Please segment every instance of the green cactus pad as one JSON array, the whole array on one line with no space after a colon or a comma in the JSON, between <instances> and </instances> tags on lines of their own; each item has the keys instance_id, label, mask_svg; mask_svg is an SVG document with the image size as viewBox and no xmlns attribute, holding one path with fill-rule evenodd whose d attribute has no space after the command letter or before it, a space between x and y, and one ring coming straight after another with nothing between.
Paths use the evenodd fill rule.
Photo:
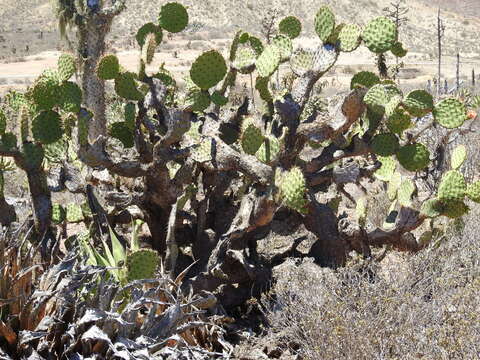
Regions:
<instances>
[{"instance_id":1,"label":"green cactus pad","mask_svg":"<svg viewBox=\"0 0 480 360\"><path fill-rule=\"evenodd\" d=\"M437 198L433 198L426 201L422 204L421 210L421 214L428 217L433 218L437 217L441 215L443 211L443 205Z\"/></svg>"},{"instance_id":2,"label":"green cactus pad","mask_svg":"<svg viewBox=\"0 0 480 360\"><path fill-rule=\"evenodd\" d=\"M450 201L446 203L443 203L442 215L446 216L450 218L455 219L460 217L464 215L469 212L469 207L462 202L464 201Z\"/></svg>"},{"instance_id":3,"label":"green cactus pad","mask_svg":"<svg viewBox=\"0 0 480 360\"><path fill-rule=\"evenodd\" d=\"M279 65L281 60L281 52L276 46L272 45L267 45L264 49L260 56L257 59L256 64L256 68L260 77L268 77L275 72Z\"/></svg>"},{"instance_id":4,"label":"green cactus pad","mask_svg":"<svg viewBox=\"0 0 480 360\"><path fill-rule=\"evenodd\" d=\"M43 148L39 145L32 143L24 143L22 147L22 154L25 162L25 166L31 168L39 168L42 164L44 157L44 152Z\"/></svg>"},{"instance_id":5,"label":"green cactus pad","mask_svg":"<svg viewBox=\"0 0 480 360\"><path fill-rule=\"evenodd\" d=\"M157 268L160 262L160 258L157 252L153 250L149 249L141 249L131 253L127 255L126 263L127 273L127 281L131 282L135 280L150 279L154 278Z\"/></svg>"},{"instance_id":6,"label":"green cactus pad","mask_svg":"<svg viewBox=\"0 0 480 360\"><path fill-rule=\"evenodd\" d=\"M272 95L269 89L269 82L270 78L268 77L257 77L256 80L255 87L257 91L258 91L261 98L263 100L267 102L272 101Z\"/></svg>"},{"instance_id":7,"label":"green cactus pad","mask_svg":"<svg viewBox=\"0 0 480 360\"><path fill-rule=\"evenodd\" d=\"M280 33L286 35L292 39L293 39L299 36L301 32L302 28L301 21L300 23L299 19L294 16L288 16L281 20L279 24L279 29Z\"/></svg>"},{"instance_id":8,"label":"green cactus pad","mask_svg":"<svg viewBox=\"0 0 480 360\"><path fill-rule=\"evenodd\" d=\"M397 36L397 29L395 23L387 17L382 16L374 19L369 22L364 29L362 33L362 38L369 50L375 53L382 53L386 52L391 49L396 42Z\"/></svg>"},{"instance_id":9,"label":"green cactus pad","mask_svg":"<svg viewBox=\"0 0 480 360\"><path fill-rule=\"evenodd\" d=\"M280 141L276 138L272 136L266 136L265 139L255 155L257 159L266 164L270 164L277 159L280 151Z\"/></svg>"},{"instance_id":10,"label":"green cactus pad","mask_svg":"<svg viewBox=\"0 0 480 360\"><path fill-rule=\"evenodd\" d=\"M463 200L466 194L467 186L464 177L461 173L456 170L451 170L444 174L438 189L438 199L445 203L450 201Z\"/></svg>"},{"instance_id":11,"label":"green cactus pad","mask_svg":"<svg viewBox=\"0 0 480 360\"><path fill-rule=\"evenodd\" d=\"M125 99L134 101L138 101L143 99L143 94L137 89L136 82L136 74L129 72L121 72L115 79L115 91L117 95Z\"/></svg>"},{"instance_id":12,"label":"green cactus pad","mask_svg":"<svg viewBox=\"0 0 480 360\"><path fill-rule=\"evenodd\" d=\"M59 80L62 81L66 81L68 80L75 74L76 70L76 63L75 59L72 55L68 54L63 54L59 57L58 62L58 68Z\"/></svg>"},{"instance_id":13,"label":"green cactus pad","mask_svg":"<svg viewBox=\"0 0 480 360\"><path fill-rule=\"evenodd\" d=\"M130 148L134 146L134 134L132 130L126 122L115 122L110 125L109 132L110 136L119 140L122 144L124 148Z\"/></svg>"},{"instance_id":14,"label":"green cactus pad","mask_svg":"<svg viewBox=\"0 0 480 360\"><path fill-rule=\"evenodd\" d=\"M335 29L335 16L328 6L324 6L320 8L315 17L314 24L315 30L321 41L325 43Z\"/></svg>"},{"instance_id":15,"label":"green cactus pad","mask_svg":"<svg viewBox=\"0 0 480 360\"><path fill-rule=\"evenodd\" d=\"M306 181L304 176L300 168L295 167L283 175L282 179L279 185L280 190L280 194L283 204L292 209L305 214L305 209L307 202L305 198L306 188Z\"/></svg>"},{"instance_id":16,"label":"green cactus pad","mask_svg":"<svg viewBox=\"0 0 480 360\"><path fill-rule=\"evenodd\" d=\"M171 2L166 4L162 6L159 16L159 23L162 28L172 33L177 33L183 31L187 27L189 19L187 10L184 6L180 4L175 2Z\"/></svg>"},{"instance_id":17,"label":"green cactus pad","mask_svg":"<svg viewBox=\"0 0 480 360\"><path fill-rule=\"evenodd\" d=\"M59 97L59 76L57 72L46 70L48 71L44 71L36 81L31 90L31 94L33 99L39 110L50 110L57 104Z\"/></svg>"},{"instance_id":18,"label":"green cactus pad","mask_svg":"<svg viewBox=\"0 0 480 360\"><path fill-rule=\"evenodd\" d=\"M459 145L452 151L451 160L451 165L452 169L457 170L460 168L467 158L467 150L465 146L463 145Z\"/></svg>"},{"instance_id":19,"label":"green cactus pad","mask_svg":"<svg viewBox=\"0 0 480 360\"><path fill-rule=\"evenodd\" d=\"M306 50L301 49L296 51L290 58L290 65L292 72L296 75L300 77L309 71L313 69L314 61L314 56L313 52Z\"/></svg>"},{"instance_id":20,"label":"green cactus pad","mask_svg":"<svg viewBox=\"0 0 480 360\"><path fill-rule=\"evenodd\" d=\"M377 160L381 163L381 167L377 170L375 171L374 176L378 179L382 181L390 181L392 178L395 172L396 166L396 162L392 156L387 157L383 157L379 156Z\"/></svg>"},{"instance_id":21,"label":"green cactus pad","mask_svg":"<svg viewBox=\"0 0 480 360\"><path fill-rule=\"evenodd\" d=\"M65 81L61 86L59 90L60 96L60 105L62 109L66 112L76 113L80 111L82 99L82 92L79 86L75 82Z\"/></svg>"},{"instance_id":22,"label":"green cactus pad","mask_svg":"<svg viewBox=\"0 0 480 360\"><path fill-rule=\"evenodd\" d=\"M245 118L242 124L242 130L240 139L242 148L246 154L255 155L255 154L263 143L264 139L261 129L256 126L255 125L251 118Z\"/></svg>"},{"instance_id":23,"label":"green cactus pad","mask_svg":"<svg viewBox=\"0 0 480 360\"><path fill-rule=\"evenodd\" d=\"M248 47L242 48L237 50L234 62L232 64L235 69L244 74L248 74L254 71L255 68L256 54L254 50Z\"/></svg>"},{"instance_id":24,"label":"green cactus pad","mask_svg":"<svg viewBox=\"0 0 480 360\"><path fill-rule=\"evenodd\" d=\"M292 40L287 36L281 34L276 36L272 39L272 44L278 48L280 52L281 60L281 61L285 61L289 59L292 54L293 48Z\"/></svg>"},{"instance_id":25,"label":"green cactus pad","mask_svg":"<svg viewBox=\"0 0 480 360\"><path fill-rule=\"evenodd\" d=\"M240 44L244 44L248 42L250 37L250 34L248 32L244 32L242 33L241 33L238 40Z\"/></svg>"},{"instance_id":26,"label":"green cactus pad","mask_svg":"<svg viewBox=\"0 0 480 360\"><path fill-rule=\"evenodd\" d=\"M419 171L425 169L428 165L430 161L430 154L428 150L424 145L419 143L403 146L397 153L397 158L400 163L406 170L413 171Z\"/></svg>"},{"instance_id":27,"label":"green cactus pad","mask_svg":"<svg viewBox=\"0 0 480 360\"><path fill-rule=\"evenodd\" d=\"M206 137L205 137L199 141L197 145L198 145L192 152L192 159L197 162L202 163L204 163L212 160L213 159L212 154L212 149L213 145L212 143L213 139Z\"/></svg>"},{"instance_id":28,"label":"green cactus pad","mask_svg":"<svg viewBox=\"0 0 480 360\"><path fill-rule=\"evenodd\" d=\"M467 110L464 104L463 104L458 100L454 98L449 98L444 100L443 100L436 105L433 110L433 114L435 121L439 123L442 126L449 129L461 127L467 118Z\"/></svg>"},{"instance_id":29,"label":"green cactus pad","mask_svg":"<svg viewBox=\"0 0 480 360\"><path fill-rule=\"evenodd\" d=\"M120 67L118 58L114 55L104 55L100 60L97 65L96 71L97 75L100 79L106 80L110 80L114 79L119 75Z\"/></svg>"},{"instance_id":30,"label":"green cactus pad","mask_svg":"<svg viewBox=\"0 0 480 360\"><path fill-rule=\"evenodd\" d=\"M17 126L19 127L19 131L22 142L25 142L30 140L30 116L28 108L26 106L22 107L18 115L18 119Z\"/></svg>"},{"instance_id":31,"label":"green cactus pad","mask_svg":"<svg viewBox=\"0 0 480 360\"><path fill-rule=\"evenodd\" d=\"M358 48L360 44L361 40L360 36L361 34L361 29L358 25L354 24L348 24L343 26L340 31L338 35L338 39L340 50L344 52L351 52Z\"/></svg>"},{"instance_id":32,"label":"green cactus pad","mask_svg":"<svg viewBox=\"0 0 480 360\"><path fill-rule=\"evenodd\" d=\"M136 36L136 40L140 47L142 47L145 43L145 38L149 33L153 33L155 36L156 44L158 45L162 42L163 36L162 28L161 27L150 22L143 25L137 32Z\"/></svg>"},{"instance_id":33,"label":"green cactus pad","mask_svg":"<svg viewBox=\"0 0 480 360\"><path fill-rule=\"evenodd\" d=\"M394 201L397 197L398 190L400 186L402 183L402 178L401 174L397 171L395 171L388 183L387 191L387 195L390 201Z\"/></svg>"},{"instance_id":34,"label":"green cactus pad","mask_svg":"<svg viewBox=\"0 0 480 360\"><path fill-rule=\"evenodd\" d=\"M467 187L466 195L467 195L469 199L477 203L480 203L480 181L477 181L477 182L470 184Z\"/></svg>"},{"instance_id":35,"label":"green cactus pad","mask_svg":"<svg viewBox=\"0 0 480 360\"><path fill-rule=\"evenodd\" d=\"M206 90L218 84L225 76L227 72L227 67L223 56L218 52L214 50L206 51L196 59L190 70L190 76L193 82L201 89Z\"/></svg>"},{"instance_id":36,"label":"green cactus pad","mask_svg":"<svg viewBox=\"0 0 480 360\"><path fill-rule=\"evenodd\" d=\"M2 136L4 135L6 130L7 120L5 113L0 108L0 136Z\"/></svg>"},{"instance_id":37,"label":"green cactus pad","mask_svg":"<svg viewBox=\"0 0 480 360\"><path fill-rule=\"evenodd\" d=\"M62 121L59 114L54 111L51 110L47 111L43 111L33 119L32 124L32 134L35 140L43 144L50 144L55 142L59 140L63 135Z\"/></svg>"},{"instance_id":38,"label":"green cactus pad","mask_svg":"<svg viewBox=\"0 0 480 360\"><path fill-rule=\"evenodd\" d=\"M325 42L326 44L337 45L338 45L338 40L340 32L344 26L346 26L345 22L340 24L336 25L334 30L329 37Z\"/></svg>"},{"instance_id":39,"label":"green cactus pad","mask_svg":"<svg viewBox=\"0 0 480 360\"><path fill-rule=\"evenodd\" d=\"M188 93L185 98L185 110L189 110L195 112L202 112L208 108L211 104L211 100L208 92L199 90L193 90Z\"/></svg>"},{"instance_id":40,"label":"green cactus pad","mask_svg":"<svg viewBox=\"0 0 480 360\"><path fill-rule=\"evenodd\" d=\"M256 53L258 57L262 52L263 52L264 48L263 44L259 38L252 36L250 36L249 39L249 43L252 48Z\"/></svg>"},{"instance_id":41,"label":"green cactus pad","mask_svg":"<svg viewBox=\"0 0 480 360\"><path fill-rule=\"evenodd\" d=\"M395 42L395 43L390 50L393 55L400 58L404 57L407 55L408 51L403 48L403 44L400 42Z\"/></svg>"},{"instance_id":42,"label":"green cactus pad","mask_svg":"<svg viewBox=\"0 0 480 360\"><path fill-rule=\"evenodd\" d=\"M152 61L154 57L156 48L157 48L157 43L155 38L155 34L151 33L150 33L145 36L144 43L142 47L142 51L141 58L145 63L146 64L150 64Z\"/></svg>"},{"instance_id":43,"label":"green cactus pad","mask_svg":"<svg viewBox=\"0 0 480 360\"><path fill-rule=\"evenodd\" d=\"M66 211L64 207L59 204L54 204L52 207L52 222L55 224L59 224L63 223L66 219Z\"/></svg>"},{"instance_id":44,"label":"green cactus pad","mask_svg":"<svg viewBox=\"0 0 480 360\"><path fill-rule=\"evenodd\" d=\"M411 207L412 205L411 198L414 193L416 189L415 184L409 179L403 180L398 190L398 200L400 204L401 205L405 207Z\"/></svg>"},{"instance_id":45,"label":"green cactus pad","mask_svg":"<svg viewBox=\"0 0 480 360\"><path fill-rule=\"evenodd\" d=\"M374 137L371 144L372 151L376 154L382 156L389 156L395 154L399 147L399 143L398 139L395 134L389 133L385 133L383 134L379 134Z\"/></svg>"},{"instance_id":46,"label":"green cactus pad","mask_svg":"<svg viewBox=\"0 0 480 360\"><path fill-rule=\"evenodd\" d=\"M400 110L397 109L389 118L387 122L386 123L387 128L393 133L400 135L402 135L404 131L408 129L412 126L412 122L410 116L404 112Z\"/></svg>"},{"instance_id":47,"label":"green cactus pad","mask_svg":"<svg viewBox=\"0 0 480 360\"><path fill-rule=\"evenodd\" d=\"M371 72L367 71L363 71L354 75L351 80L350 88L353 89L362 87L366 88L370 88L375 85L380 83L380 78L375 74Z\"/></svg>"},{"instance_id":48,"label":"green cactus pad","mask_svg":"<svg viewBox=\"0 0 480 360\"><path fill-rule=\"evenodd\" d=\"M211 100L215 105L222 106L226 105L228 102L228 98L224 96L219 92L218 91L214 91L210 96Z\"/></svg>"},{"instance_id":49,"label":"green cactus pad","mask_svg":"<svg viewBox=\"0 0 480 360\"><path fill-rule=\"evenodd\" d=\"M125 122L129 129L133 132L135 128L136 112L136 105L133 103L127 103L124 107L124 116Z\"/></svg>"},{"instance_id":50,"label":"green cactus pad","mask_svg":"<svg viewBox=\"0 0 480 360\"><path fill-rule=\"evenodd\" d=\"M373 111L378 113L384 111L384 107L388 102L389 98L384 85L382 84L377 84L372 86L365 95L363 100L366 105Z\"/></svg>"},{"instance_id":51,"label":"green cactus pad","mask_svg":"<svg viewBox=\"0 0 480 360\"><path fill-rule=\"evenodd\" d=\"M433 107L433 97L427 92L423 90L415 90L410 92L403 101L403 104L406 110L413 116L417 117L421 117L432 111Z\"/></svg>"},{"instance_id":52,"label":"green cactus pad","mask_svg":"<svg viewBox=\"0 0 480 360\"><path fill-rule=\"evenodd\" d=\"M66 208L66 221L70 223L78 223L84 220L84 217L81 206L75 203L69 203Z\"/></svg>"}]
</instances>

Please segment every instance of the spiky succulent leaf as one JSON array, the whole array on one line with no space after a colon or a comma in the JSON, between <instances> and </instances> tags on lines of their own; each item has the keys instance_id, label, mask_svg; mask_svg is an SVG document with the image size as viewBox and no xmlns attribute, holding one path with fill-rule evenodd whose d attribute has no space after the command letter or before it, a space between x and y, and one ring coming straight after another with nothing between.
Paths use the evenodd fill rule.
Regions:
<instances>
[{"instance_id":1,"label":"spiky succulent leaf","mask_svg":"<svg viewBox=\"0 0 480 360\"><path fill-rule=\"evenodd\" d=\"M314 24L315 30L321 41L325 43L335 29L335 16L328 6L322 6L317 13L315 17Z\"/></svg>"},{"instance_id":2,"label":"spiky succulent leaf","mask_svg":"<svg viewBox=\"0 0 480 360\"><path fill-rule=\"evenodd\" d=\"M112 123L109 129L109 133L112 137L117 139L122 142L123 147L126 148L130 148L134 146L134 133L126 122L114 122L116 123Z\"/></svg>"},{"instance_id":3,"label":"spiky succulent leaf","mask_svg":"<svg viewBox=\"0 0 480 360\"><path fill-rule=\"evenodd\" d=\"M441 201L445 203L452 201L459 201L464 199L467 190L467 186L464 177L461 173L456 170L451 170L444 174L441 181L438 189L438 193L437 198Z\"/></svg>"},{"instance_id":4,"label":"spiky succulent leaf","mask_svg":"<svg viewBox=\"0 0 480 360\"><path fill-rule=\"evenodd\" d=\"M292 41L289 37L285 35L279 34L272 39L272 44L276 46L279 50L280 51L281 61L285 61L289 59L291 55L293 50L293 46Z\"/></svg>"},{"instance_id":5,"label":"spiky succulent leaf","mask_svg":"<svg viewBox=\"0 0 480 360\"><path fill-rule=\"evenodd\" d=\"M380 83L380 78L375 74L371 72L367 71L364 71L357 73L352 77L351 81L350 88L353 89L360 87L370 88L375 85Z\"/></svg>"},{"instance_id":6,"label":"spiky succulent leaf","mask_svg":"<svg viewBox=\"0 0 480 360\"><path fill-rule=\"evenodd\" d=\"M69 203L66 208L66 221L70 223L78 223L83 221L84 217L81 206L76 203Z\"/></svg>"},{"instance_id":7,"label":"spiky succulent leaf","mask_svg":"<svg viewBox=\"0 0 480 360\"><path fill-rule=\"evenodd\" d=\"M299 212L304 213L307 202L305 198L306 188L306 181L304 176L300 168L294 167L284 174L280 183L280 195L283 203L288 207Z\"/></svg>"},{"instance_id":8,"label":"spiky succulent leaf","mask_svg":"<svg viewBox=\"0 0 480 360\"><path fill-rule=\"evenodd\" d=\"M394 44L390 50L393 55L400 58L404 57L407 55L408 51L404 49L403 45L402 43L397 41Z\"/></svg>"},{"instance_id":9,"label":"spiky succulent leaf","mask_svg":"<svg viewBox=\"0 0 480 360\"><path fill-rule=\"evenodd\" d=\"M386 52L391 49L396 42L397 36L397 28L394 22L390 19L384 16L380 16L372 20L367 24L362 33L362 38L369 50L375 53L382 53Z\"/></svg>"},{"instance_id":10,"label":"spiky succulent leaf","mask_svg":"<svg viewBox=\"0 0 480 360\"><path fill-rule=\"evenodd\" d=\"M354 24L348 24L343 26L340 31L338 35L338 39L339 45L340 50L344 52L351 52L358 48L360 44L361 40L360 36L361 34L361 29L358 25Z\"/></svg>"},{"instance_id":11,"label":"spiky succulent leaf","mask_svg":"<svg viewBox=\"0 0 480 360\"><path fill-rule=\"evenodd\" d=\"M387 128L393 133L400 135L402 135L404 131L408 129L412 126L412 122L410 116L406 113L402 111L397 109L389 118L387 122L386 123Z\"/></svg>"},{"instance_id":12,"label":"spiky succulent leaf","mask_svg":"<svg viewBox=\"0 0 480 360\"><path fill-rule=\"evenodd\" d=\"M219 92L218 91L214 91L210 96L211 100L215 105L222 106L226 105L228 102L228 98L224 96Z\"/></svg>"},{"instance_id":13,"label":"spiky succulent leaf","mask_svg":"<svg viewBox=\"0 0 480 360\"><path fill-rule=\"evenodd\" d=\"M80 111L82 99L82 92L79 86L75 82L65 81L60 87L59 91L60 95L60 99L59 103L62 110L73 113L77 113Z\"/></svg>"},{"instance_id":14,"label":"spiky succulent leaf","mask_svg":"<svg viewBox=\"0 0 480 360\"><path fill-rule=\"evenodd\" d=\"M64 207L62 205L58 204L54 204L52 207L52 222L55 224L59 224L63 223L66 219L66 211Z\"/></svg>"},{"instance_id":15,"label":"spiky succulent leaf","mask_svg":"<svg viewBox=\"0 0 480 360\"><path fill-rule=\"evenodd\" d=\"M469 199L477 203L480 203L480 181L477 181L477 182L470 184L467 187L466 195L467 195Z\"/></svg>"},{"instance_id":16,"label":"spiky succulent leaf","mask_svg":"<svg viewBox=\"0 0 480 360\"><path fill-rule=\"evenodd\" d=\"M119 75L120 67L119 61L116 55L106 55L102 57L97 65L96 71L97 75L100 79L106 80L110 80L114 79Z\"/></svg>"},{"instance_id":17,"label":"spiky succulent leaf","mask_svg":"<svg viewBox=\"0 0 480 360\"><path fill-rule=\"evenodd\" d=\"M60 115L54 111L50 110L41 112L32 120L32 134L35 140L43 144L49 144L53 143L57 141L62 137L64 132Z\"/></svg>"},{"instance_id":18,"label":"spiky succulent leaf","mask_svg":"<svg viewBox=\"0 0 480 360\"><path fill-rule=\"evenodd\" d=\"M160 258L157 252L153 250L149 249L141 249L133 252L127 255L126 261L127 275L127 281L132 282L130 281L145 279L150 279L154 278L157 268L160 262Z\"/></svg>"},{"instance_id":19,"label":"spiky succulent leaf","mask_svg":"<svg viewBox=\"0 0 480 360\"><path fill-rule=\"evenodd\" d=\"M125 122L129 129L133 132L135 128L136 108L135 104L133 103L127 103L124 108L124 116Z\"/></svg>"},{"instance_id":20,"label":"spiky succulent leaf","mask_svg":"<svg viewBox=\"0 0 480 360\"><path fill-rule=\"evenodd\" d=\"M5 132L1 137L0 146L0 150L5 151L10 151L16 148L17 144L17 139L16 135L10 132Z\"/></svg>"},{"instance_id":21,"label":"spiky succulent leaf","mask_svg":"<svg viewBox=\"0 0 480 360\"><path fill-rule=\"evenodd\" d=\"M24 159L24 165L28 168L35 169L41 167L44 157L44 152L43 148L39 145L32 143L24 143L22 147L22 155Z\"/></svg>"},{"instance_id":22,"label":"spiky succulent leaf","mask_svg":"<svg viewBox=\"0 0 480 360\"><path fill-rule=\"evenodd\" d=\"M264 137L260 128L257 127L251 118L245 118L242 124L242 130L240 139L242 148L244 152L251 155L255 155L258 150L264 141Z\"/></svg>"},{"instance_id":23,"label":"spiky succulent leaf","mask_svg":"<svg viewBox=\"0 0 480 360\"><path fill-rule=\"evenodd\" d=\"M433 99L432 95L427 92L423 90L414 90L409 93L403 101L403 104L406 110L413 116L417 117L421 117L432 111L433 107Z\"/></svg>"},{"instance_id":24,"label":"spiky succulent leaf","mask_svg":"<svg viewBox=\"0 0 480 360\"><path fill-rule=\"evenodd\" d=\"M197 89L191 91L186 95L185 100L185 109L195 112L202 112L207 109L211 105L211 100L208 91L202 91Z\"/></svg>"},{"instance_id":25,"label":"spiky succulent leaf","mask_svg":"<svg viewBox=\"0 0 480 360\"><path fill-rule=\"evenodd\" d=\"M206 90L218 84L225 76L227 72L227 68L226 63L222 55L218 52L214 50L210 50L199 56L192 65L190 71L190 76L193 82L201 89Z\"/></svg>"},{"instance_id":26,"label":"spiky succulent leaf","mask_svg":"<svg viewBox=\"0 0 480 360\"><path fill-rule=\"evenodd\" d=\"M249 47L244 47L246 48L241 48L237 50L234 62L232 63L233 67L242 73L247 74L253 72L255 68L256 54L254 50Z\"/></svg>"},{"instance_id":27,"label":"spiky succulent leaf","mask_svg":"<svg viewBox=\"0 0 480 360\"><path fill-rule=\"evenodd\" d=\"M393 157L391 156L387 157L383 157L379 156L377 160L381 163L381 167L377 170L375 171L374 176L380 180L385 181L390 181L395 172L396 167L396 163Z\"/></svg>"},{"instance_id":28,"label":"spiky succulent leaf","mask_svg":"<svg viewBox=\"0 0 480 360\"><path fill-rule=\"evenodd\" d=\"M143 46L142 47L142 53L141 55L142 59L145 63L146 64L150 64L154 58L155 52L157 45L155 34L151 33L148 33L145 37Z\"/></svg>"},{"instance_id":29,"label":"spiky succulent leaf","mask_svg":"<svg viewBox=\"0 0 480 360\"><path fill-rule=\"evenodd\" d=\"M398 201L401 205L405 207L409 207L412 205L411 198L416 189L415 185L412 180L408 179L405 179L401 184L398 190Z\"/></svg>"},{"instance_id":30,"label":"spiky succulent leaf","mask_svg":"<svg viewBox=\"0 0 480 360\"><path fill-rule=\"evenodd\" d=\"M265 136L264 140L255 155L257 159L266 164L271 164L275 160L276 160L279 154L281 145L279 140L275 137L271 136Z\"/></svg>"},{"instance_id":31,"label":"spiky succulent leaf","mask_svg":"<svg viewBox=\"0 0 480 360\"><path fill-rule=\"evenodd\" d=\"M431 218L437 217L441 215L443 210L443 205L437 198L433 198L426 201L422 204L421 210L421 214Z\"/></svg>"},{"instance_id":32,"label":"spiky succulent leaf","mask_svg":"<svg viewBox=\"0 0 480 360\"><path fill-rule=\"evenodd\" d=\"M465 146L463 145L459 145L452 151L451 160L451 165L452 169L457 170L460 168L465 161L467 157L467 150Z\"/></svg>"},{"instance_id":33,"label":"spiky succulent leaf","mask_svg":"<svg viewBox=\"0 0 480 360\"><path fill-rule=\"evenodd\" d=\"M416 144L411 144L401 147L397 154L397 158L400 163L406 170L413 171L419 171L424 169L428 166L430 159L430 154L428 150L424 145L419 143L414 143Z\"/></svg>"},{"instance_id":34,"label":"spiky succulent leaf","mask_svg":"<svg viewBox=\"0 0 480 360\"><path fill-rule=\"evenodd\" d=\"M145 43L145 39L147 35L147 34L152 33L154 34L156 43L158 45L162 42L163 36L162 28L161 27L150 22L143 25L137 32L136 36L136 40L139 46L142 47Z\"/></svg>"},{"instance_id":35,"label":"spiky succulent leaf","mask_svg":"<svg viewBox=\"0 0 480 360\"><path fill-rule=\"evenodd\" d=\"M372 150L375 154L382 156L389 156L395 154L399 147L399 143L398 139L394 134L390 133L386 133L382 134L379 134L374 137L371 144Z\"/></svg>"},{"instance_id":36,"label":"spiky succulent leaf","mask_svg":"<svg viewBox=\"0 0 480 360\"><path fill-rule=\"evenodd\" d=\"M256 64L256 68L260 77L268 77L275 72L279 65L281 60L281 52L276 46L272 45L267 45L264 49L260 56L257 59Z\"/></svg>"},{"instance_id":37,"label":"spiky succulent leaf","mask_svg":"<svg viewBox=\"0 0 480 360\"><path fill-rule=\"evenodd\" d=\"M137 101L142 100L144 96L138 89L136 83L136 76L134 73L126 71L128 72L123 72L118 74L118 75L115 79L115 91L117 95L123 98L128 100Z\"/></svg>"},{"instance_id":38,"label":"spiky succulent leaf","mask_svg":"<svg viewBox=\"0 0 480 360\"><path fill-rule=\"evenodd\" d=\"M263 100L267 102L272 101L272 95L269 88L269 82L270 78L268 77L257 77L256 80L255 87L257 91L258 91L261 98Z\"/></svg>"},{"instance_id":39,"label":"spiky succulent leaf","mask_svg":"<svg viewBox=\"0 0 480 360\"><path fill-rule=\"evenodd\" d=\"M469 209L469 207L461 201L457 200L458 201L451 201L444 203L443 202L442 214L450 218L455 219L461 217L467 213L468 213Z\"/></svg>"},{"instance_id":40,"label":"spiky succulent leaf","mask_svg":"<svg viewBox=\"0 0 480 360\"><path fill-rule=\"evenodd\" d=\"M172 33L177 33L183 31L187 27L189 19L187 10L184 6L178 3L174 2L170 2L162 6L159 16L159 23L162 28Z\"/></svg>"},{"instance_id":41,"label":"spiky succulent leaf","mask_svg":"<svg viewBox=\"0 0 480 360\"><path fill-rule=\"evenodd\" d=\"M49 110L53 108L58 102L59 98L59 86L60 88L59 76L57 72L49 70L45 70L36 81L33 86L31 90L31 94L34 101L37 106L39 110Z\"/></svg>"},{"instance_id":42,"label":"spiky succulent leaf","mask_svg":"<svg viewBox=\"0 0 480 360\"><path fill-rule=\"evenodd\" d=\"M58 68L59 80L62 81L67 81L73 76L76 71L76 63L75 59L72 55L68 54L61 54L58 60Z\"/></svg>"},{"instance_id":43,"label":"spiky succulent leaf","mask_svg":"<svg viewBox=\"0 0 480 360\"><path fill-rule=\"evenodd\" d=\"M390 201L394 201L397 197L397 193L400 186L402 182L402 178L401 174L397 171L395 171L388 183L387 191L387 195Z\"/></svg>"},{"instance_id":44,"label":"spiky succulent leaf","mask_svg":"<svg viewBox=\"0 0 480 360\"><path fill-rule=\"evenodd\" d=\"M282 19L279 24L279 29L280 33L286 35L292 39L293 39L299 36L301 32L302 28L302 26L300 20L294 16L289 16Z\"/></svg>"},{"instance_id":45,"label":"spiky succulent leaf","mask_svg":"<svg viewBox=\"0 0 480 360\"><path fill-rule=\"evenodd\" d=\"M433 114L435 121L439 123L442 126L449 129L456 128L460 127L464 122L467 118L467 110L464 104L458 100L454 98L448 98L436 104L433 110Z\"/></svg>"}]
</instances>

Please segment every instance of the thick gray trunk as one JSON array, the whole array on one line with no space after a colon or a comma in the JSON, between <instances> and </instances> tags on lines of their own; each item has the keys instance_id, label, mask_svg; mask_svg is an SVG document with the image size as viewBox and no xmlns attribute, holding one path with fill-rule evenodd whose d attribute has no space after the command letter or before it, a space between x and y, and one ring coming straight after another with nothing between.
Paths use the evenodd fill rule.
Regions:
<instances>
[{"instance_id":1,"label":"thick gray trunk","mask_svg":"<svg viewBox=\"0 0 480 360\"><path fill-rule=\"evenodd\" d=\"M95 71L98 61L105 51L105 38L110 28L111 22L110 18L99 16L94 16L88 19L87 23L83 26L79 28L80 40L79 49L80 55L83 59L82 80L83 99L85 106L94 114L94 119L90 122L88 133L89 142L92 143L101 135L106 137L105 92L105 88L104 81L98 78Z\"/></svg>"}]
</instances>

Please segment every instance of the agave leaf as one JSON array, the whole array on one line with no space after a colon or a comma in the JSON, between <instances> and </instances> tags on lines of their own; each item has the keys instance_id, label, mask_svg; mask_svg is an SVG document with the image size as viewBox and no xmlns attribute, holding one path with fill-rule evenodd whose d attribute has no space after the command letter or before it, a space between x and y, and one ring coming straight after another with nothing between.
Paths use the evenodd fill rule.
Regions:
<instances>
[{"instance_id":1,"label":"agave leaf","mask_svg":"<svg viewBox=\"0 0 480 360\"><path fill-rule=\"evenodd\" d=\"M124 262L126 258L126 253L124 248L120 242L110 226L109 225L109 230L112 246L112 254L115 262L115 266L119 266L119 262Z\"/></svg>"}]
</instances>

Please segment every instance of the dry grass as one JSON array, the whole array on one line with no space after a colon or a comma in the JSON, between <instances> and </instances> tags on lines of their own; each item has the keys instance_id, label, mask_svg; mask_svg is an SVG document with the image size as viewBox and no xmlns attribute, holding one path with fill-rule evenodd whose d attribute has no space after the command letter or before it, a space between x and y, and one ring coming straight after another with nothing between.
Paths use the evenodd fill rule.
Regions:
<instances>
[{"instance_id":1,"label":"dry grass","mask_svg":"<svg viewBox=\"0 0 480 360\"><path fill-rule=\"evenodd\" d=\"M311 263L305 262L298 267L290 263L284 265L282 270L289 274L276 284L276 299L269 315L272 327L285 344L299 348L298 353L307 359L470 359L480 358L480 262L479 258L480 248L477 238L480 227L478 212L467 217L464 232L458 227L433 246L414 256L391 254L380 264L369 264L360 262L335 272L322 269Z\"/></svg>"}]
</instances>

